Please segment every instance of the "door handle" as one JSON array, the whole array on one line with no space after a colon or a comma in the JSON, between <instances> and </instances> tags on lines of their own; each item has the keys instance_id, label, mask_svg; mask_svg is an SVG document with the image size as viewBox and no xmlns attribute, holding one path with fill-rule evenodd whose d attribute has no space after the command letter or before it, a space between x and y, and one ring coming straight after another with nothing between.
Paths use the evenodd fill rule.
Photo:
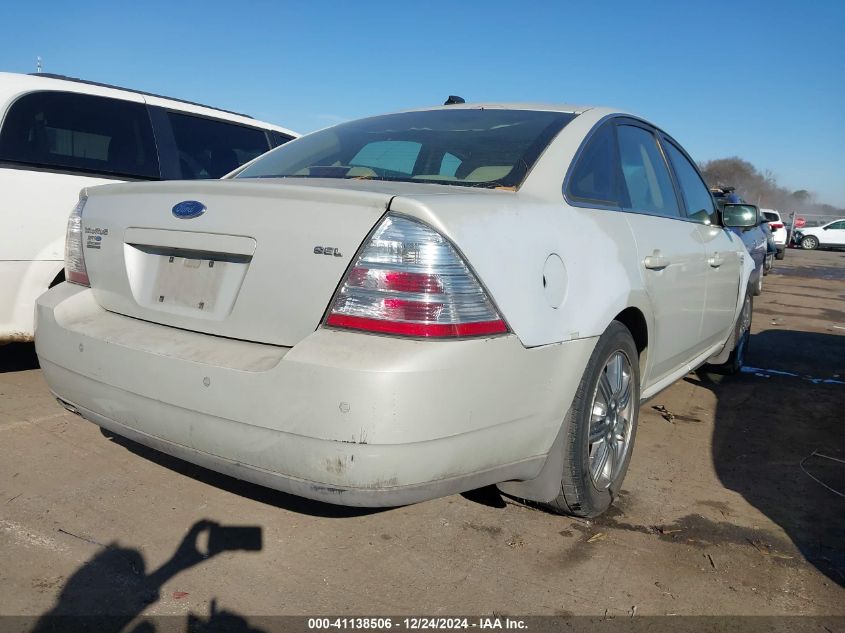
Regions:
<instances>
[{"instance_id":1,"label":"door handle","mask_svg":"<svg viewBox=\"0 0 845 633\"><path fill-rule=\"evenodd\" d=\"M718 253L713 253L715 254L708 258L708 262L711 267L717 268L721 266L725 261L724 257L723 257Z\"/></svg>"},{"instance_id":2,"label":"door handle","mask_svg":"<svg viewBox=\"0 0 845 633\"><path fill-rule=\"evenodd\" d=\"M643 264L646 269L655 270L661 270L669 266L670 262L667 258L663 256L659 250L655 250L652 255L646 256L643 261Z\"/></svg>"}]
</instances>

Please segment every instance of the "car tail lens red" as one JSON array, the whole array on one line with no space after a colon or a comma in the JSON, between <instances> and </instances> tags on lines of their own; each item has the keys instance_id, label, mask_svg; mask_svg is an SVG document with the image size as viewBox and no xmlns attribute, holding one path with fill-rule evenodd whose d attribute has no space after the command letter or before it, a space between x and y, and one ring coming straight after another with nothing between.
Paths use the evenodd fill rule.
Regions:
<instances>
[{"instance_id":1,"label":"car tail lens red","mask_svg":"<svg viewBox=\"0 0 845 633\"><path fill-rule=\"evenodd\" d=\"M452 244L432 228L418 221L403 217L388 215L380 224L351 267L333 301L326 320L328 326L373 332L427 338L465 337L492 335L508 332L508 328L482 286Z\"/></svg>"},{"instance_id":2,"label":"car tail lens red","mask_svg":"<svg viewBox=\"0 0 845 633\"><path fill-rule=\"evenodd\" d=\"M770 228L773 229L780 229L784 228L784 224L781 222L770 222Z\"/></svg>"},{"instance_id":3,"label":"car tail lens red","mask_svg":"<svg viewBox=\"0 0 845 633\"><path fill-rule=\"evenodd\" d=\"M67 226L65 250L65 278L68 282L85 286L90 286L83 250L84 246L84 240L81 215L87 199L83 195L69 216Z\"/></svg>"}]
</instances>

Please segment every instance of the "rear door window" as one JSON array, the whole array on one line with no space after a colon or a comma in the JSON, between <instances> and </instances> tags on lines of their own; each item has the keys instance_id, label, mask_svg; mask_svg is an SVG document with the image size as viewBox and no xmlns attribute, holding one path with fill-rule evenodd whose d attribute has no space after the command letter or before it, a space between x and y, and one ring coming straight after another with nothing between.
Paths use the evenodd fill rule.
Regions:
<instances>
[{"instance_id":1,"label":"rear door window","mask_svg":"<svg viewBox=\"0 0 845 633\"><path fill-rule=\"evenodd\" d=\"M72 172L89 172L127 177L155 179L160 177L155 141L148 113L145 104L77 93L42 91L25 95L13 103L6 116L0 134L0 160Z\"/></svg>"},{"instance_id":2,"label":"rear door window","mask_svg":"<svg viewBox=\"0 0 845 633\"><path fill-rule=\"evenodd\" d=\"M685 203L688 216L694 219L702 219L694 217L703 211L711 221L715 221L715 213L714 204L709 190L696 169L681 151L671 141L665 141L664 147L675 172Z\"/></svg>"},{"instance_id":3,"label":"rear door window","mask_svg":"<svg viewBox=\"0 0 845 633\"><path fill-rule=\"evenodd\" d=\"M183 179L215 179L221 177L269 150L270 146L266 132L260 129L203 117L168 111L167 115L172 129Z\"/></svg>"},{"instance_id":4,"label":"rear door window","mask_svg":"<svg viewBox=\"0 0 845 633\"><path fill-rule=\"evenodd\" d=\"M680 210L668 168L658 147L656 137L649 131L641 127L630 125L618 125L617 132L622 174L629 198L623 206L627 209L670 217L680 217Z\"/></svg>"}]
</instances>

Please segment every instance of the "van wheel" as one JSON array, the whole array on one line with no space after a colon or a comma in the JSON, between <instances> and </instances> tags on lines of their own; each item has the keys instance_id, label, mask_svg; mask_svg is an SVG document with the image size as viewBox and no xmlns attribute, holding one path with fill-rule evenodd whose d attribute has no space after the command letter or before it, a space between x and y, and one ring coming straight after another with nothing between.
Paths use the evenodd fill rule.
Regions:
<instances>
[{"instance_id":1,"label":"van wheel","mask_svg":"<svg viewBox=\"0 0 845 633\"><path fill-rule=\"evenodd\" d=\"M606 510L618 494L628 468L635 438L639 409L640 387L640 372L637 348L629 330L621 322L613 321L597 342L564 423L564 463L560 494L546 505L554 511L587 518L598 516Z\"/></svg>"}]
</instances>

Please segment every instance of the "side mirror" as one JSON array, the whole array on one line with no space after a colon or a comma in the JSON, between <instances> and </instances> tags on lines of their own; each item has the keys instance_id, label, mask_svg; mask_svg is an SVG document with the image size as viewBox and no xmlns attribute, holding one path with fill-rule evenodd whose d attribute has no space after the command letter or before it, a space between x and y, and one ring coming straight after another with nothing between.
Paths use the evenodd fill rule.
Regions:
<instances>
[{"instance_id":1,"label":"side mirror","mask_svg":"<svg viewBox=\"0 0 845 633\"><path fill-rule=\"evenodd\" d=\"M747 228L757 226L758 222L759 211L757 207L753 205L741 204L729 204L724 205L722 213L722 223L724 227Z\"/></svg>"}]
</instances>

